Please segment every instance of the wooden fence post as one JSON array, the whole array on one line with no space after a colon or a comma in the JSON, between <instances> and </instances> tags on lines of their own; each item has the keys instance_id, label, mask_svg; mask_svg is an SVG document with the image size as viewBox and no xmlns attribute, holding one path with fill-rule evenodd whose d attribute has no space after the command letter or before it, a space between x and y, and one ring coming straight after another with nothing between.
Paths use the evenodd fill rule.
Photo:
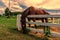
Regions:
<instances>
[{"instance_id":1,"label":"wooden fence post","mask_svg":"<svg viewBox=\"0 0 60 40\"><path fill-rule=\"evenodd\" d=\"M44 32L46 36L49 36L50 34L50 27L48 26L44 26ZM45 20L44 21L46 24ZM48 19L47 18L47 20L48 20Z\"/></svg>"},{"instance_id":2,"label":"wooden fence post","mask_svg":"<svg viewBox=\"0 0 60 40\"><path fill-rule=\"evenodd\" d=\"M44 32L46 36L49 36L50 34L50 30L49 26L44 26Z\"/></svg>"},{"instance_id":3,"label":"wooden fence post","mask_svg":"<svg viewBox=\"0 0 60 40\"><path fill-rule=\"evenodd\" d=\"M17 16L17 27L19 32L22 28L21 25L21 20L20 22L21 18L21 15L19 13Z\"/></svg>"}]
</instances>

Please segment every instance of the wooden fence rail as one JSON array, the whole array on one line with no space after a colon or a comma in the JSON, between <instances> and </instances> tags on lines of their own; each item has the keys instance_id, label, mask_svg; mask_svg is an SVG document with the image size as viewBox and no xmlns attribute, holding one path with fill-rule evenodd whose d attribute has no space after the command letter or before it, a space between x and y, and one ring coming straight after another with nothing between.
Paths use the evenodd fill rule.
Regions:
<instances>
[{"instance_id":1,"label":"wooden fence rail","mask_svg":"<svg viewBox=\"0 0 60 40\"><path fill-rule=\"evenodd\" d=\"M56 27L54 26L60 27L60 24L56 24L50 23L46 23L34 22L27 22L25 23L31 24L35 24L47 26L53 26Z\"/></svg>"},{"instance_id":2,"label":"wooden fence rail","mask_svg":"<svg viewBox=\"0 0 60 40\"><path fill-rule=\"evenodd\" d=\"M60 18L60 15L30 15L26 17L33 18Z\"/></svg>"},{"instance_id":3,"label":"wooden fence rail","mask_svg":"<svg viewBox=\"0 0 60 40\"><path fill-rule=\"evenodd\" d=\"M26 16L30 18L60 18L60 15L29 15L29 16ZM29 24L39 24L39 25L44 25L44 26L57 26L60 27L60 24L53 24L53 23L40 23L40 22L25 22ZM60 33L56 33L56 32L51 32L52 34L57 34L53 36L57 36L58 35L59 37ZM21 20L21 19L19 19L21 16L19 18L17 17L17 19ZM27 28L31 30L31 28ZM22 27L20 26L20 27ZM19 27L18 28L19 29ZM17 20L18 21L18 20ZM18 23L18 22L17 23Z\"/></svg>"}]
</instances>

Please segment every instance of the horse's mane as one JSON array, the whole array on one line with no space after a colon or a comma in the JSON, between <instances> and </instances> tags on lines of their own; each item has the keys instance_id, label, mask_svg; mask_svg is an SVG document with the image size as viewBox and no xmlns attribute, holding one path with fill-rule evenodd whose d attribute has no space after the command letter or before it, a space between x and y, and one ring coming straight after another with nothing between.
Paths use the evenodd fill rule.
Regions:
<instances>
[{"instance_id":1,"label":"horse's mane","mask_svg":"<svg viewBox=\"0 0 60 40\"><path fill-rule=\"evenodd\" d=\"M32 11L32 9L36 9L32 6L29 7L23 11L22 17L26 17L29 11Z\"/></svg>"}]
</instances>

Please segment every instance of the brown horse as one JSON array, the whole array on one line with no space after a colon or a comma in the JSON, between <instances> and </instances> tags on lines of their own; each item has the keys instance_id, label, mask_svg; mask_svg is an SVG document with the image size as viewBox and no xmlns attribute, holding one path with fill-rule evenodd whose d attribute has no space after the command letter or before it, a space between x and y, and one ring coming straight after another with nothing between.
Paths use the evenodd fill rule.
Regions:
<instances>
[{"instance_id":1,"label":"brown horse","mask_svg":"<svg viewBox=\"0 0 60 40\"><path fill-rule=\"evenodd\" d=\"M45 22L48 22L48 19L47 18L27 18L28 14L29 15L49 15L49 13L41 9L37 9L31 6L32 7L27 8L23 13L21 17L22 22L23 21L22 25L24 22L24 25L26 21L26 17L28 20L28 21L33 20L31 21L35 22L35 20L41 20L43 23L45 19ZM30 23L29 26L30 28ZM36 29L36 24L35 27ZM26 26L27 25L25 25L25 26Z\"/></svg>"}]
</instances>

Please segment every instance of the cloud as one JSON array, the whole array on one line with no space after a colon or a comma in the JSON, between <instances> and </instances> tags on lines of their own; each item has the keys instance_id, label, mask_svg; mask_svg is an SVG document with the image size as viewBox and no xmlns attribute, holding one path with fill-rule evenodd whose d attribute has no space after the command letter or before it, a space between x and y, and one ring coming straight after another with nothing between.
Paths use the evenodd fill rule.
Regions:
<instances>
[{"instance_id":1,"label":"cloud","mask_svg":"<svg viewBox=\"0 0 60 40\"><path fill-rule=\"evenodd\" d=\"M0 7L6 7L2 1L0 0Z\"/></svg>"},{"instance_id":2,"label":"cloud","mask_svg":"<svg viewBox=\"0 0 60 40\"><path fill-rule=\"evenodd\" d=\"M39 7L49 2L51 0L20 0L20 4L21 3L29 7L30 6Z\"/></svg>"},{"instance_id":3,"label":"cloud","mask_svg":"<svg viewBox=\"0 0 60 40\"><path fill-rule=\"evenodd\" d=\"M18 5L24 9L28 7L23 4L20 4Z\"/></svg>"},{"instance_id":4,"label":"cloud","mask_svg":"<svg viewBox=\"0 0 60 40\"><path fill-rule=\"evenodd\" d=\"M43 7L41 8L52 9L56 9L60 8L60 0L19 0L19 2L27 6L27 7L32 6L39 8L40 8Z\"/></svg>"}]
</instances>

